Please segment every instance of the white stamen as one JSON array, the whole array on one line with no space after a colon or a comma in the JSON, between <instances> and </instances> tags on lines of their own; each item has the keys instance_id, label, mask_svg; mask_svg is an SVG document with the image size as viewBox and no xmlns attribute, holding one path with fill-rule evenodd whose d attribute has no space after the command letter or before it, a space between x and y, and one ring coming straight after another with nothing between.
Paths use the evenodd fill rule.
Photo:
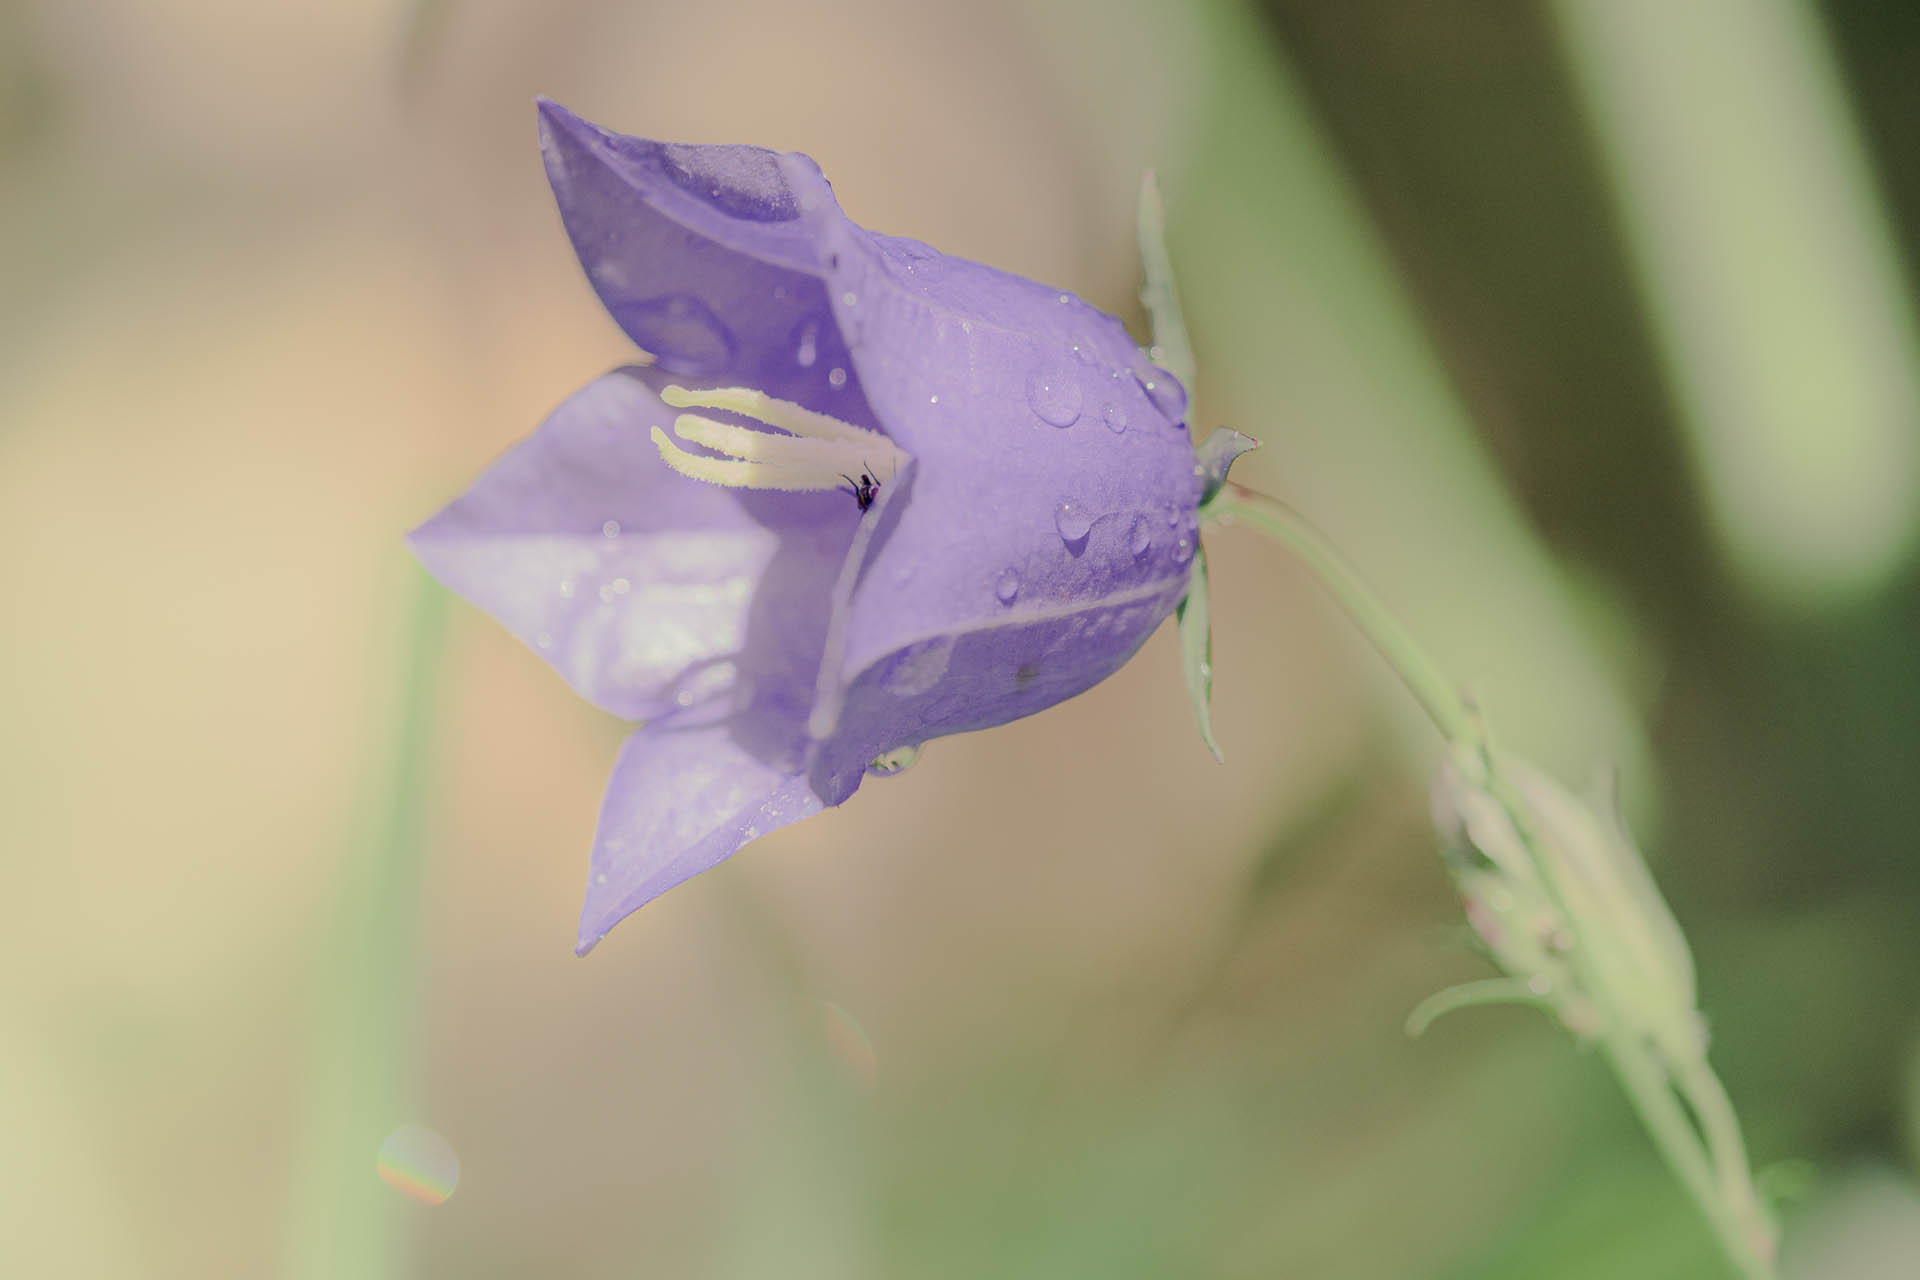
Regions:
<instances>
[{"instance_id":1,"label":"white stamen","mask_svg":"<svg viewBox=\"0 0 1920 1280\"><path fill-rule=\"evenodd\" d=\"M672 442L660 427L652 427L651 437L665 462L674 470L693 479L725 487L759 490L797 491L824 491L846 487L847 481L838 474L812 468L804 469L740 460L720 459L687 453Z\"/></svg>"},{"instance_id":2,"label":"white stamen","mask_svg":"<svg viewBox=\"0 0 1920 1280\"><path fill-rule=\"evenodd\" d=\"M763 421L796 436L845 441L875 447L876 440L892 448L885 437L792 402L776 399L752 388L720 388L694 392L672 384L660 391L662 401L675 408L710 408L726 410Z\"/></svg>"},{"instance_id":3,"label":"white stamen","mask_svg":"<svg viewBox=\"0 0 1920 1280\"><path fill-rule=\"evenodd\" d=\"M661 400L670 406L716 408L761 420L789 434L733 425L693 414L680 414L674 422L674 435L724 456L717 458L691 453L678 447L659 426L651 429L651 437L667 466L691 478L725 487L785 491L820 491L847 488L863 475L880 482L891 478L908 459L887 437L749 388L722 388L695 392L671 384L660 391Z\"/></svg>"}]
</instances>

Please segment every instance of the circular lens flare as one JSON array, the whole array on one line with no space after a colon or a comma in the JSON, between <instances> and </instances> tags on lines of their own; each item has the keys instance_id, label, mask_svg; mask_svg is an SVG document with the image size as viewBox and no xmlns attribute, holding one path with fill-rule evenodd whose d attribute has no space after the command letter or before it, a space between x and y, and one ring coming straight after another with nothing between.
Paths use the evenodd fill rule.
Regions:
<instances>
[{"instance_id":1,"label":"circular lens flare","mask_svg":"<svg viewBox=\"0 0 1920 1280\"><path fill-rule=\"evenodd\" d=\"M435 1205L445 1202L456 1190L460 1169L459 1158L446 1138L431 1128L412 1122L402 1125L389 1134L380 1147L375 1167L382 1180L399 1192L421 1203Z\"/></svg>"}]
</instances>

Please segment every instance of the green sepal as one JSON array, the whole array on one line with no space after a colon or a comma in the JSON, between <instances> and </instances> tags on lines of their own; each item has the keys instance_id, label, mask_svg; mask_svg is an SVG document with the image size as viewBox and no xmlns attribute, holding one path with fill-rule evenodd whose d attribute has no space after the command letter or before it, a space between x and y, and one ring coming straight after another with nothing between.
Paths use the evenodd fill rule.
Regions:
<instances>
[{"instance_id":1,"label":"green sepal","mask_svg":"<svg viewBox=\"0 0 1920 1280\"><path fill-rule=\"evenodd\" d=\"M1143 176L1138 205L1137 232L1143 272L1141 299L1149 314L1153 329L1151 356L1155 362L1172 373L1192 396L1195 382L1195 360L1175 288L1170 258L1165 243L1165 210L1155 175L1150 169Z\"/></svg>"},{"instance_id":2,"label":"green sepal","mask_svg":"<svg viewBox=\"0 0 1920 1280\"><path fill-rule=\"evenodd\" d=\"M1193 705L1203 743L1218 762L1224 763L1224 757L1214 737L1210 715L1211 669L1210 607L1208 579L1204 546L1197 543L1191 564L1187 594L1178 608L1176 617L1181 641L1183 667L1188 694Z\"/></svg>"},{"instance_id":3,"label":"green sepal","mask_svg":"<svg viewBox=\"0 0 1920 1280\"><path fill-rule=\"evenodd\" d=\"M1468 982L1446 988L1422 1000L1408 1016L1405 1025L1406 1035L1418 1038L1439 1017L1460 1009L1492 1004L1523 1004L1542 1008L1551 1002L1533 991L1525 981L1517 978L1496 978Z\"/></svg>"},{"instance_id":4,"label":"green sepal","mask_svg":"<svg viewBox=\"0 0 1920 1280\"><path fill-rule=\"evenodd\" d=\"M1258 440L1230 428L1216 428L1195 449L1202 485L1200 504L1203 510L1225 485L1230 467L1239 456L1260 446Z\"/></svg>"}]
</instances>

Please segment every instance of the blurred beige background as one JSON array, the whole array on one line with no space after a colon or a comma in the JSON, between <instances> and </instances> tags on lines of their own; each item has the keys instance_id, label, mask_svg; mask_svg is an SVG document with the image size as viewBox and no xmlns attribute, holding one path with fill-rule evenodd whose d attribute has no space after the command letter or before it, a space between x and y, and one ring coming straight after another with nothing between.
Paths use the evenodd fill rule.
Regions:
<instances>
[{"instance_id":1,"label":"blurred beige background","mask_svg":"<svg viewBox=\"0 0 1920 1280\"><path fill-rule=\"evenodd\" d=\"M0 217L8 310L0 394L0 588L9 603L0 696L9 881L0 1048L5 1249L30 1275L265 1275L277 1261L312 1039L313 959L390 742L409 573L398 538L577 385L627 357L624 339L596 307L556 221L533 143L532 95L543 91L612 126L678 140L746 140L813 153L861 220L1129 307L1131 190L1178 89L1147 84L1126 119L1095 120L1017 13L892 5L450 5L408 71L406 7L364 2L274 5L146 2L30 5L9 18L16 75ZM1262 549L1231 547L1218 573L1275 579L1220 603L1221 728L1237 767L1214 768L1193 733L1168 635L1097 694L999 735L939 743L910 775L866 788L856 805L777 836L630 924L586 962L569 951L599 789L619 734L529 655L464 606L451 619L425 876L418 1116L446 1132L464 1157L464 1184L429 1237L460 1261L422 1262L419 1274L673 1274L634 1253L692 1260L728 1227L722 1203L770 1113L767 927L804 960L806 991L854 1010L874 1041L885 1091L957 1074L981 1038L1070 1015L1128 1027L1127 996L1188 981L1245 851L1293 796L1307 793L1369 738L1316 605L1283 627L1305 585ZM483 1264L504 1226L523 1264Z\"/></svg>"},{"instance_id":2,"label":"blurred beige background","mask_svg":"<svg viewBox=\"0 0 1920 1280\"><path fill-rule=\"evenodd\" d=\"M388 1276L1441 1275L1570 1181L1662 1230L1695 1231L1595 1067L1519 1012L1407 1042L1399 1020L1428 991L1479 972L1427 848L1421 739L1360 644L1292 562L1247 538L1214 537L1216 725L1230 765L1215 766L1194 733L1170 631L1106 686L1027 723L934 744L904 777L870 782L847 808L776 834L625 923L587 960L570 953L598 794L622 732L472 609L452 604L437 684L417 916L364 903L395 760L413 573L399 539L570 392L629 352L581 277L551 205L533 139L536 92L620 130L684 141L749 141L813 154L856 219L1076 291L1133 316L1132 194L1144 166L1177 170L1218 83L1199 19L1174 6L834 3L242 3L238 0L26 0L0 15L0 600L0 1274L119 1278L326 1274L328 1249ZM1201 385L1198 415L1269 439L1245 475L1360 529L1363 557L1442 629L1444 656L1476 655L1490 614L1454 600L1423 566L1481 517L1432 522L1395 495L1497 483L1477 451L1434 471L1432 435L1376 436L1248 395L1253 373ZM1497 501L1491 527L1520 568L1487 567L1498 631L1548 614L1595 680L1572 711L1511 693L1524 742L1577 769L1616 755L1654 792L1637 717L1658 694L1662 658L1618 599L1545 584L1550 560ZM432 1209L399 1200L372 1175L379 1134L410 1119L444 1132L464 1162L458 1193ZM1201 359L1314 336L1319 322L1232 332L1207 283L1275 264L1209 260L1196 266ZM305 1205L333 1142L366 1174L352 1224ZM870 1090L819 1021L820 1000L848 1010L874 1046ZM394 1003L400 1031L367 1044L343 1029L369 991ZM1213 187L1175 180L1172 210L1212 208ZM386 1112L330 1128L361 1086Z\"/></svg>"}]
</instances>

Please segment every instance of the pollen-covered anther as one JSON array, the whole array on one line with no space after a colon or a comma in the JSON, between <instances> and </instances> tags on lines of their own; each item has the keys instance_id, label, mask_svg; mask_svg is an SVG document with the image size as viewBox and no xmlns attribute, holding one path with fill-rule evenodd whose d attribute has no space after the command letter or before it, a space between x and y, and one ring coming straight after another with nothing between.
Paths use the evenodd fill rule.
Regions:
<instances>
[{"instance_id":1,"label":"pollen-covered anther","mask_svg":"<svg viewBox=\"0 0 1920 1280\"><path fill-rule=\"evenodd\" d=\"M670 385L660 391L660 399L670 407L719 409L765 424L769 429L735 425L692 413L679 414L673 425L673 435L720 456L692 453L680 447L658 426L651 428L651 437L668 467L690 478L725 487L786 491L828 491L851 486L858 493L862 476L872 483L888 480L910 459L885 436L749 388L724 388L696 391Z\"/></svg>"}]
</instances>

